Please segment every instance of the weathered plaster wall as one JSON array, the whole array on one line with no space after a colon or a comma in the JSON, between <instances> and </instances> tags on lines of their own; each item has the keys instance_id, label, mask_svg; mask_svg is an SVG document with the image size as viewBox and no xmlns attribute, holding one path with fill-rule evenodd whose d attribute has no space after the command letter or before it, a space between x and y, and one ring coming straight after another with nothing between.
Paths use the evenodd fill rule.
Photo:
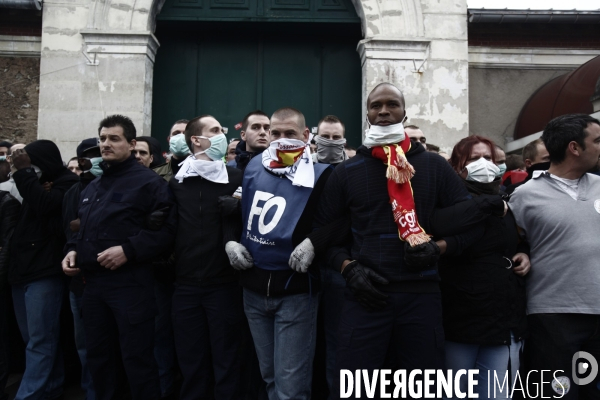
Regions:
<instances>
[{"instance_id":1,"label":"weathered plaster wall","mask_svg":"<svg viewBox=\"0 0 600 400\"><path fill-rule=\"evenodd\" d=\"M409 124L419 125L430 142L446 149L468 134L469 115L468 104L468 61L466 1L462 0L380 0L357 0L355 4L360 15L364 14L363 29L366 38L357 46L363 62L363 105L370 90L379 83L388 81L397 85L404 93Z\"/></svg>"},{"instance_id":2,"label":"weathered plaster wall","mask_svg":"<svg viewBox=\"0 0 600 400\"><path fill-rule=\"evenodd\" d=\"M533 93L545 83L558 76L571 71L571 69L509 69L487 68L469 68L469 133L482 135L491 138L494 142L503 147L512 140L514 128L521 109Z\"/></svg>"},{"instance_id":3,"label":"weathered plaster wall","mask_svg":"<svg viewBox=\"0 0 600 400\"><path fill-rule=\"evenodd\" d=\"M149 30L154 25L154 19L149 23L148 16L153 14L151 2L133 0L116 2L106 1L72 0L61 1L49 0L44 2L41 54L40 104L38 138L56 141L65 159L72 156L78 143L83 139L97 135L98 122L105 116L116 113L124 114L132 118L140 135L150 134L152 78L154 56L158 43ZM89 65L83 51L91 58L99 61L97 66Z\"/></svg>"}]
</instances>

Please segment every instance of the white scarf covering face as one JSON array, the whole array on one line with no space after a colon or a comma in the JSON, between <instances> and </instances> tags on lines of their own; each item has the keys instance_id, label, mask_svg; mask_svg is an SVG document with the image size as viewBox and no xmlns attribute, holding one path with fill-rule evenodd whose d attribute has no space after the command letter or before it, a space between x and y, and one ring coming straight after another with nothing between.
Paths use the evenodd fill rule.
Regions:
<instances>
[{"instance_id":1,"label":"white scarf covering face","mask_svg":"<svg viewBox=\"0 0 600 400\"><path fill-rule=\"evenodd\" d=\"M217 183L226 184L229 182L225 163L220 160L215 161L199 160L192 155L189 155L183 162L179 164L181 168L175 176L175 177L181 184L185 178L199 176L205 179Z\"/></svg>"},{"instance_id":2,"label":"white scarf covering face","mask_svg":"<svg viewBox=\"0 0 600 400\"><path fill-rule=\"evenodd\" d=\"M368 148L376 146L395 144L402 142L405 138L404 126L403 126L402 122L386 126L372 125L369 124L369 128L365 130L365 137L363 144Z\"/></svg>"},{"instance_id":3,"label":"white scarf covering face","mask_svg":"<svg viewBox=\"0 0 600 400\"><path fill-rule=\"evenodd\" d=\"M271 142L269 147L262 154L262 163L264 168L277 175L284 175L291 180L293 185L311 188L314 188L314 174L313 161L310 152L310 144L297 139L289 139L283 138ZM301 156L291 165L286 166L282 164L286 157L286 152L293 152L302 150Z\"/></svg>"}]
</instances>

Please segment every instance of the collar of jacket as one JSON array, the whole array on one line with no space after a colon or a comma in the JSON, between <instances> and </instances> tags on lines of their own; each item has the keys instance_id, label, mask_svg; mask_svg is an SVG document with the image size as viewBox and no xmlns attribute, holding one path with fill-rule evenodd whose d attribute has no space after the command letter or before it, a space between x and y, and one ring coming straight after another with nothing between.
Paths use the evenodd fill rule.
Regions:
<instances>
[{"instance_id":1,"label":"collar of jacket","mask_svg":"<svg viewBox=\"0 0 600 400\"><path fill-rule=\"evenodd\" d=\"M407 158L409 157L423 152L427 150L425 148L421 143L417 142L411 142L411 147L407 153L406 154ZM362 145L357 149L357 153L372 158L372 148L368 148L363 145Z\"/></svg>"},{"instance_id":2,"label":"collar of jacket","mask_svg":"<svg viewBox=\"0 0 600 400\"><path fill-rule=\"evenodd\" d=\"M100 165L105 174L102 175L114 175L118 174L123 171L129 169L133 165L137 164L137 160L133 154L131 154L130 157L123 161L122 162L109 164L103 161Z\"/></svg>"},{"instance_id":3,"label":"collar of jacket","mask_svg":"<svg viewBox=\"0 0 600 400\"><path fill-rule=\"evenodd\" d=\"M260 153L246 151L246 143L244 140L240 140L240 141L236 147L236 152L235 150L236 155L235 160L238 165L243 166L247 165L251 159Z\"/></svg>"}]
</instances>

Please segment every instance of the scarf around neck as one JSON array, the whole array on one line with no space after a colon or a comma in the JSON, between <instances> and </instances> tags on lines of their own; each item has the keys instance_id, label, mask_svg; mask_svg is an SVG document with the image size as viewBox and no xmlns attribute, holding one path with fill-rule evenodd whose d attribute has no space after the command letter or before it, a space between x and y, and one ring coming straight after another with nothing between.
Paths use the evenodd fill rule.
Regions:
<instances>
[{"instance_id":1,"label":"scarf around neck","mask_svg":"<svg viewBox=\"0 0 600 400\"><path fill-rule=\"evenodd\" d=\"M262 163L264 168L276 175L283 175L290 180L294 186L299 186L313 188L315 175L314 172L313 161L310 152L310 145L299 140L293 139L279 139L270 143L270 146L262 154Z\"/></svg>"},{"instance_id":2,"label":"scarf around neck","mask_svg":"<svg viewBox=\"0 0 600 400\"><path fill-rule=\"evenodd\" d=\"M388 192L393 213L394 219L398 227L399 235L400 239L409 243L412 247L429 242L430 237L419 224L418 222L410 179L414 176L415 170L406 158L405 153L409 151L411 144L410 138L406 135L404 139L399 144L379 145L372 147L372 156L382 160L387 167L386 175Z\"/></svg>"},{"instance_id":3,"label":"scarf around neck","mask_svg":"<svg viewBox=\"0 0 600 400\"><path fill-rule=\"evenodd\" d=\"M181 184L185 178L199 176L205 179L216 183L227 184L229 181L226 166L221 160L214 161L200 160L194 158L194 156L190 155L183 162L179 164L181 166L175 177Z\"/></svg>"}]
</instances>

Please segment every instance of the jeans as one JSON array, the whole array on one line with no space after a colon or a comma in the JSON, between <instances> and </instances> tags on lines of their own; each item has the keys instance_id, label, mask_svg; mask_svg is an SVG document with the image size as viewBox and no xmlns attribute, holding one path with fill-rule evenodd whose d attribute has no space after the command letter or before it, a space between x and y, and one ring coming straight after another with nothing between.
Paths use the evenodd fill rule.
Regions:
<instances>
[{"instance_id":1,"label":"jeans","mask_svg":"<svg viewBox=\"0 0 600 400\"><path fill-rule=\"evenodd\" d=\"M491 398L500 399L510 399L512 390L520 364L520 357L524 342L515 342L513 335L511 334L511 345L478 345L445 341L446 365L447 369L454 371L462 369L479 369L475 391L481 399ZM467 375L462 375L460 382L460 388L463 393L467 393ZM503 382L509 371L509 361L510 363L510 377ZM518 382L516 388L522 387Z\"/></svg>"},{"instance_id":2,"label":"jeans","mask_svg":"<svg viewBox=\"0 0 600 400\"><path fill-rule=\"evenodd\" d=\"M600 361L600 315L580 314L554 313L550 314L528 314L528 326L530 335L525 346L524 355L525 373L530 373L529 390L532 399L538 391L537 398L553 396L562 400L591 399L600 399L600 374L596 375L592 382L582 385L574 383L573 377L583 378L590 377L591 373L579 374L579 367L586 361L583 357L573 360L575 353L582 351L589 353L596 361ZM563 390L561 385L556 385L555 376L570 383L569 391ZM535 382L539 383L543 380L544 384L536 388Z\"/></svg>"},{"instance_id":3,"label":"jeans","mask_svg":"<svg viewBox=\"0 0 600 400\"><path fill-rule=\"evenodd\" d=\"M340 369L346 369L352 371L359 369L367 369L371 375L375 369L387 368L392 370L405 369L408 373L415 369L442 369L444 364L444 336L442 322L441 293L404 293L388 292L387 304L383 309L370 311L358 302L348 287L345 292L345 300L340 318L338 335L339 339L337 352L336 369L337 379L334 379L334 389L330 396L340 398ZM361 395L366 396L365 388L362 384Z\"/></svg>"},{"instance_id":4,"label":"jeans","mask_svg":"<svg viewBox=\"0 0 600 400\"><path fill-rule=\"evenodd\" d=\"M158 367L160 380L161 396L164 397L168 396L174 391L175 369L175 350L171 312L174 288L173 284L155 281L155 293L158 313L155 319L155 337L154 354Z\"/></svg>"},{"instance_id":5,"label":"jeans","mask_svg":"<svg viewBox=\"0 0 600 400\"><path fill-rule=\"evenodd\" d=\"M52 399L60 396L63 390L64 374L64 368L62 355L59 344L60 328L60 314L65 286L62 276L54 276L22 284L13 285L12 292L15 312L18 325L24 342L26 346L26 368L20 386L14 400Z\"/></svg>"},{"instance_id":6,"label":"jeans","mask_svg":"<svg viewBox=\"0 0 600 400\"><path fill-rule=\"evenodd\" d=\"M179 400L193 400L212 399L213 375L214 377L214 398L218 400L240 400L241 376L241 347L243 328L243 315L241 289L236 281L235 283L205 286L177 285L173 298L173 325L176 349L183 380Z\"/></svg>"},{"instance_id":7,"label":"jeans","mask_svg":"<svg viewBox=\"0 0 600 400\"><path fill-rule=\"evenodd\" d=\"M154 336L156 309L156 302L154 294L154 279L151 269L142 266L118 270L113 274L102 276L86 276L86 286L82 302L88 365L92 377L97 400L112 400L116 394L118 381L117 371L116 346L120 345L121 355L133 400L160 400L160 391L158 369L154 355Z\"/></svg>"},{"instance_id":8,"label":"jeans","mask_svg":"<svg viewBox=\"0 0 600 400\"><path fill-rule=\"evenodd\" d=\"M321 311L323 315L323 321L325 333L326 351L326 376L328 388L331 394L333 390L333 382L335 378L339 379L335 370L338 336L338 329L341 312L344 302L344 291L346 286L346 282L342 275L338 272L328 268L322 268L321 273L322 288L321 297Z\"/></svg>"},{"instance_id":9,"label":"jeans","mask_svg":"<svg viewBox=\"0 0 600 400\"><path fill-rule=\"evenodd\" d=\"M311 398L312 371L316 340L316 322L319 299L317 294L300 294L278 297L269 297L244 289L244 307L249 323L259 361L262 376L267 385L267 391L270 400L307 399Z\"/></svg>"},{"instance_id":10,"label":"jeans","mask_svg":"<svg viewBox=\"0 0 600 400\"><path fill-rule=\"evenodd\" d=\"M81 384L81 388L86 392L86 400L95 400L96 398L91 375L87 362L87 353L85 339L85 334L82 316L82 299L83 298L70 291L69 296L70 304L74 322L74 335L75 343L82 369Z\"/></svg>"},{"instance_id":11,"label":"jeans","mask_svg":"<svg viewBox=\"0 0 600 400\"><path fill-rule=\"evenodd\" d=\"M9 302L9 290L10 288L5 279L0 278L0 400L5 400L8 398L6 393L4 391L7 383L9 370L9 353L8 346L9 342L8 325L8 314L9 310L7 305Z\"/></svg>"}]
</instances>

